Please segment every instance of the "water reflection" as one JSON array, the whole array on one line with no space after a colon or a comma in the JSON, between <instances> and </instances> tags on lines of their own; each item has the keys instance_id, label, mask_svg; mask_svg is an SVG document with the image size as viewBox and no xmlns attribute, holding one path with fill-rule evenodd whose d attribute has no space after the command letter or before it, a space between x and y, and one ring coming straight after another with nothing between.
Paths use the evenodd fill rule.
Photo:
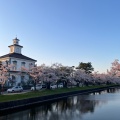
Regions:
<instances>
[{"instance_id":1,"label":"water reflection","mask_svg":"<svg viewBox=\"0 0 120 120\"><path fill-rule=\"evenodd\" d=\"M0 120L85 120L85 115L88 114L94 114L95 110L101 106L102 106L108 103L109 99L111 99L110 95L111 96L112 95L112 99L114 98L119 99L115 97L113 97L113 95L116 96L117 93L120 93L120 89L108 89L108 90L97 92L89 94L76 96L68 98L58 101L54 103L48 103L45 105L33 108L20 112L8 115L1 117L0 116Z\"/></svg>"}]
</instances>

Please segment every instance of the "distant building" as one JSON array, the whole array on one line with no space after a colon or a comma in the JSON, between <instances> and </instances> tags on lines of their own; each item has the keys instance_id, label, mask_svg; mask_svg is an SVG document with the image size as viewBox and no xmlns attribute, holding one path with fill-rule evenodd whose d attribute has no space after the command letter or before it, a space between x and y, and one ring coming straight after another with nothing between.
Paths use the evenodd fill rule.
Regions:
<instances>
[{"instance_id":1,"label":"distant building","mask_svg":"<svg viewBox=\"0 0 120 120\"><path fill-rule=\"evenodd\" d=\"M19 39L17 39L17 36L14 40L13 38L13 45L8 46L10 49L10 53L2 56L0 56L0 60L3 64L7 61L8 63L12 65L13 63L14 67L14 68L11 69L9 73L10 73L10 77L11 79L9 80L15 81L14 84L14 85L18 85L17 84L22 82L23 81L29 80L29 76L23 73L22 75L18 74L21 70L22 65L23 66L28 69L31 67L35 66L35 62L37 62L37 61L24 55L23 56L21 51L23 47L24 46L19 45ZM9 85L11 85L10 83Z\"/></svg>"}]
</instances>

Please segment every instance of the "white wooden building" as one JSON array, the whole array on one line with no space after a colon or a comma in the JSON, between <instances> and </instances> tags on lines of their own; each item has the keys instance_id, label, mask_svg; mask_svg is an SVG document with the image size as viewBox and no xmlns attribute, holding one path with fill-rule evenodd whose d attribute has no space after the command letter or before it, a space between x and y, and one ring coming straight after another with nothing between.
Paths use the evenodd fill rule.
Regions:
<instances>
[{"instance_id":1,"label":"white wooden building","mask_svg":"<svg viewBox=\"0 0 120 120\"><path fill-rule=\"evenodd\" d=\"M17 74L21 71L21 67L23 66L28 69L31 67L35 66L35 62L37 62L37 61L33 59L22 54L21 49L22 51L23 46L19 45L19 41L20 41L17 37L14 39L13 40L13 44L7 47L11 48L10 49L10 52L8 54L1 56L0 55L0 60L4 65L6 62L6 61L10 62L8 63L12 65L12 63L15 67L11 69L9 73L10 73L10 76L11 80L15 81L14 85L18 85L17 84L22 82L20 81L24 81L29 80L29 76L25 74Z\"/></svg>"}]
</instances>

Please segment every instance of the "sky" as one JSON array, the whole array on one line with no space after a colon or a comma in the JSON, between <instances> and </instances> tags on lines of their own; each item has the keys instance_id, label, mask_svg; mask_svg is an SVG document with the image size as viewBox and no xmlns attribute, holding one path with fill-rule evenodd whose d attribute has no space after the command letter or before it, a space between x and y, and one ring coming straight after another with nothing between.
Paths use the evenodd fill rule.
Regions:
<instances>
[{"instance_id":1,"label":"sky","mask_svg":"<svg viewBox=\"0 0 120 120\"><path fill-rule=\"evenodd\" d=\"M12 40L17 36L20 41L20 43L23 47L22 54L37 60L37 65L45 64L50 65L57 62L62 64L66 66L78 66L80 62L91 62L93 67L95 71L99 71L100 73L104 72L111 67L111 63L116 59L120 59L120 4L120 0L0 0L0 56L4 55L9 53L9 49L8 46L12 44Z\"/></svg>"}]
</instances>

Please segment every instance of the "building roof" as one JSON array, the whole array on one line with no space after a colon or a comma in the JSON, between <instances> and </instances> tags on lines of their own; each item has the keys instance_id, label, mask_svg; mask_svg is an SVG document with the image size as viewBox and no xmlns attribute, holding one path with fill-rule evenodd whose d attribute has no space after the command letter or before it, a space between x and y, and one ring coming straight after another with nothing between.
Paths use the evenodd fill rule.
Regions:
<instances>
[{"instance_id":1,"label":"building roof","mask_svg":"<svg viewBox=\"0 0 120 120\"><path fill-rule=\"evenodd\" d=\"M0 58L11 57L23 59L27 60L38 61L36 60L35 60L26 56L23 55L18 53L11 53L1 56L0 57Z\"/></svg>"},{"instance_id":2,"label":"building roof","mask_svg":"<svg viewBox=\"0 0 120 120\"><path fill-rule=\"evenodd\" d=\"M11 45L7 47L15 46L18 46L22 48L23 48L23 46L15 44Z\"/></svg>"}]
</instances>

